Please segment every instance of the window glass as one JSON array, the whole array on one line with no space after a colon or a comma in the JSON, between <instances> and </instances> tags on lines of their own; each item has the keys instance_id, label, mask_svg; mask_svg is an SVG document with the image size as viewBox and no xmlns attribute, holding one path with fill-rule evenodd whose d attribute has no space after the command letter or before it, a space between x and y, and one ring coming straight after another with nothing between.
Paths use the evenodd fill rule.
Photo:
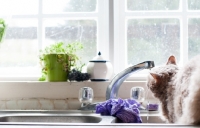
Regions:
<instances>
[{"instance_id":1,"label":"window glass","mask_svg":"<svg viewBox=\"0 0 200 128\"><path fill-rule=\"evenodd\" d=\"M6 74L9 72L5 69L7 68L11 68L9 69L16 68L22 68L34 67L38 65L38 50L37 31L37 20L33 19L21 19L15 20L17 19L12 19L9 23L9 24L5 38L3 42L0 46L0 74L3 72L4 75L13 75L16 73L21 74L23 71L16 72L15 69L14 71L13 69L11 74Z\"/></svg>"},{"instance_id":2,"label":"window glass","mask_svg":"<svg viewBox=\"0 0 200 128\"><path fill-rule=\"evenodd\" d=\"M70 12L92 12L96 11L96 7L97 1L95 0L43 0L44 13L53 13Z\"/></svg>"},{"instance_id":3,"label":"window glass","mask_svg":"<svg viewBox=\"0 0 200 128\"><path fill-rule=\"evenodd\" d=\"M190 18L188 22L188 36L189 34L188 41L188 55L189 59L190 59L196 55L200 53L200 18Z\"/></svg>"},{"instance_id":4,"label":"window glass","mask_svg":"<svg viewBox=\"0 0 200 128\"><path fill-rule=\"evenodd\" d=\"M179 8L179 0L127 0L127 10L132 11L144 11L151 10L149 11L154 10L166 10L164 11L171 10L178 10Z\"/></svg>"},{"instance_id":5,"label":"window glass","mask_svg":"<svg viewBox=\"0 0 200 128\"><path fill-rule=\"evenodd\" d=\"M127 22L127 52L128 64L136 64L145 61L150 60L154 60L155 64L158 65L165 63L167 58L172 54L176 56L179 61L180 51L180 23L179 19L171 19L165 18L167 19L129 19Z\"/></svg>"},{"instance_id":6,"label":"window glass","mask_svg":"<svg viewBox=\"0 0 200 128\"><path fill-rule=\"evenodd\" d=\"M43 46L46 46L53 43L62 41L66 43L79 42L80 42L83 44L84 48L79 54L80 57L81 55L81 61L87 64L88 62L92 57L96 55L97 51L97 24L96 20L87 20L89 19L81 20L75 20L55 19L47 19L44 21L45 29L45 40L43 44Z\"/></svg>"},{"instance_id":7,"label":"window glass","mask_svg":"<svg viewBox=\"0 0 200 128\"><path fill-rule=\"evenodd\" d=\"M188 0L188 9L191 10L200 10L200 0Z\"/></svg>"},{"instance_id":8,"label":"window glass","mask_svg":"<svg viewBox=\"0 0 200 128\"><path fill-rule=\"evenodd\" d=\"M0 14L8 14L12 15L15 14L37 14L38 12L38 0L0 0Z\"/></svg>"}]
</instances>

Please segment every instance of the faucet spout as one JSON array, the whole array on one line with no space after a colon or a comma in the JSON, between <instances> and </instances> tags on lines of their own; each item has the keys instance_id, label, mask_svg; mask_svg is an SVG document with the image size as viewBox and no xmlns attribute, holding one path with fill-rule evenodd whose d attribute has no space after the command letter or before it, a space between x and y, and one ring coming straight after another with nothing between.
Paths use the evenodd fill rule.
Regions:
<instances>
[{"instance_id":1,"label":"faucet spout","mask_svg":"<svg viewBox=\"0 0 200 128\"><path fill-rule=\"evenodd\" d=\"M111 82L108 86L106 92L106 100L111 99L116 99L118 94L118 91L122 83L132 74L138 71L145 69L150 69L154 67L154 61L146 61L141 63L140 63L136 65L132 66L128 68L127 68L118 74L113 78Z\"/></svg>"}]
</instances>

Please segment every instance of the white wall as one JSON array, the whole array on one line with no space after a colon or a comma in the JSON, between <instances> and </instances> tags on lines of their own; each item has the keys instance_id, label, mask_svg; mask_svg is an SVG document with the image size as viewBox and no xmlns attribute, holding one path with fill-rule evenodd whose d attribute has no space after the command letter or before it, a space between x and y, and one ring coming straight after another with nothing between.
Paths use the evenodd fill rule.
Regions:
<instances>
[{"instance_id":1,"label":"white wall","mask_svg":"<svg viewBox=\"0 0 200 128\"><path fill-rule=\"evenodd\" d=\"M83 87L90 87L93 89L94 93L94 100L93 102L105 101L106 100L105 95L106 97L106 89L110 82L0 82L0 109L20 109L24 110L31 109L42 109L55 110L77 109L80 107L80 103L78 99L78 93L80 88ZM135 86L139 86L144 87L146 91L147 90L146 86L146 82L131 82L125 81L120 88L118 93L119 97L124 99L130 97L130 89ZM148 96L148 100L155 100L152 96L152 95L151 91Z\"/></svg>"}]
</instances>

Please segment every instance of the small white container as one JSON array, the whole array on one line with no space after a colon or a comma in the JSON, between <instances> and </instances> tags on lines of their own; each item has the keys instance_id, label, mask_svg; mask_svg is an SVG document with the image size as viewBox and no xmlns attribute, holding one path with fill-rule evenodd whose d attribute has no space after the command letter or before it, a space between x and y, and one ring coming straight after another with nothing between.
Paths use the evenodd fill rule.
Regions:
<instances>
[{"instance_id":1,"label":"small white container","mask_svg":"<svg viewBox=\"0 0 200 128\"><path fill-rule=\"evenodd\" d=\"M89 62L87 65L87 73L91 74L90 75L90 80L93 81L108 81L110 78L111 80L111 78L113 74L113 68L111 63L110 62L110 61L105 60L101 55L100 51L96 57L95 57L90 61Z\"/></svg>"}]
</instances>

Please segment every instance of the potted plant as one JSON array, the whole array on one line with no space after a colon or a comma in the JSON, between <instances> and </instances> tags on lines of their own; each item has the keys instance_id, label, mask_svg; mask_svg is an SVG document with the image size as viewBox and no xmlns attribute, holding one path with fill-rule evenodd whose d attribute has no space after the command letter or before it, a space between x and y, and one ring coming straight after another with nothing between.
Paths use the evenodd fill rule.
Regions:
<instances>
[{"instance_id":1,"label":"potted plant","mask_svg":"<svg viewBox=\"0 0 200 128\"><path fill-rule=\"evenodd\" d=\"M76 64L79 59L79 58L76 53L77 51L82 49L83 48L82 43L77 42L71 43L66 44L62 42L59 42L46 47L45 48L45 49L40 51L40 60L42 67L42 77L38 80L42 81L46 81L45 80L53 82L62 81L67 81L68 79L68 75L72 67L76 66Z\"/></svg>"},{"instance_id":2,"label":"potted plant","mask_svg":"<svg viewBox=\"0 0 200 128\"><path fill-rule=\"evenodd\" d=\"M7 25L6 24L4 19L2 18L0 18L0 43L3 42L3 38L5 34Z\"/></svg>"}]
</instances>

